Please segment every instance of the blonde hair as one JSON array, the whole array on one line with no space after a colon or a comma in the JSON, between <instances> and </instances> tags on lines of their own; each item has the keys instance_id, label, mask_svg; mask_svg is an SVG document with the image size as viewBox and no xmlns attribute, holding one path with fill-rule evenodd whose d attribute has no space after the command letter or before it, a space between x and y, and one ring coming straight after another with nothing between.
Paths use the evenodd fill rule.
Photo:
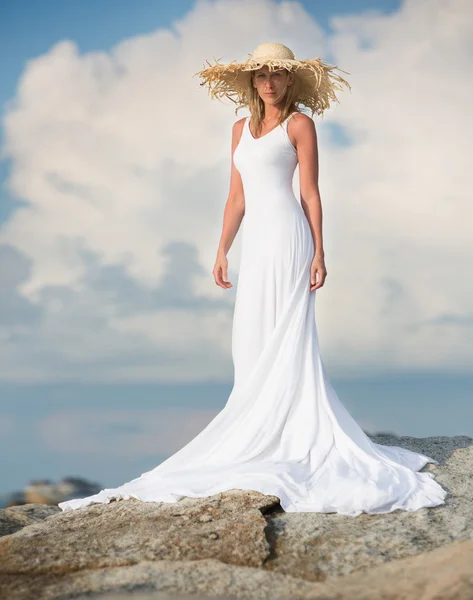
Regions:
<instances>
[{"instance_id":1,"label":"blonde hair","mask_svg":"<svg viewBox=\"0 0 473 600\"><path fill-rule=\"evenodd\" d=\"M248 96L248 102L247 106L251 114L251 119L256 135L260 136L263 118L265 117L265 105L253 83L257 70L249 71L250 77L250 90ZM298 111L297 103L295 99L297 96L297 79L291 71L285 68L287 80L292 76L292 85L286 85L286 90L283 99L279 118L276 126L278 126L293 112ZM239 105L235 110L235 115L241 108L245 105Z\"/></svg>"}]
</instances>

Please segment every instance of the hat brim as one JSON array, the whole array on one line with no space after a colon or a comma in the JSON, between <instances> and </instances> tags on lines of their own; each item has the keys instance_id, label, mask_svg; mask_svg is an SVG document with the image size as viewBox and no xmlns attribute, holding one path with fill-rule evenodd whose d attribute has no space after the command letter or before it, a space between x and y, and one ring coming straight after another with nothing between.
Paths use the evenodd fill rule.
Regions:
<instances>
[{"instance_id":1,"label":"hat brim","mask_svg":"<svg viewBox=\"0 0 473 600\"><path fill-rule=\"evenodd\" d=\"M306 106L311 109L313 113L321 114L334 102L339 102L336 92L346 87L351 90L350 84L334 71L338 71L349 74L336 66L327 64L319 58L305 60L289 59L273 59L255 60L249 59L243 63L235 61L225 64L220 63L216 58L213 65L207 61L208 67L196 73L201 79L201 86L207 85L210 97L220 99L226 98L239 105L247 105L251 91L251 72L267 65L270 70L284 68L295 74L295 101Z\"/></svg>"}]
</instances>

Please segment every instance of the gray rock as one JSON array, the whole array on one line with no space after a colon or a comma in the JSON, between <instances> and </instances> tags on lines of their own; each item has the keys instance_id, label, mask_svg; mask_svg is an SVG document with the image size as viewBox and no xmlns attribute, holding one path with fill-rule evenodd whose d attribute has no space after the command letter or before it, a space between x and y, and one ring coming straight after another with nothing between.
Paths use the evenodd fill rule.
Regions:
<instances>
[{"instance_id":1,"label":"gray rock","mask_svg":"<svg viewBox=\"0 0 473 600\"><path fill-rule=\"evenodd\" d=\"M0 510L0 536L9 535L16 532L24 527L41 521L52 515L56 514L62 510L57 506L39 504L23 504L25 505L11 507Z\"/></svg>"}]
</instances>

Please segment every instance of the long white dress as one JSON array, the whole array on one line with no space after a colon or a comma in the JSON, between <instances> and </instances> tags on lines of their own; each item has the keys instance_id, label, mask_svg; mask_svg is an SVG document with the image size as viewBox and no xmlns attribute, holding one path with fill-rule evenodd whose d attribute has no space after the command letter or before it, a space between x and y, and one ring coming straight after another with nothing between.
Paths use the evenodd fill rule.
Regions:
<instances>
[{"instance_id":1,"label":"long white dress","mask_svg":"<svg viewBox=\"0 0 473 600\"><path fill-rule=\"evenodd\" d=\"M442 504L447 493L435 480L431 472L417 472L428 462L439 464L434 458L398 447L373 443L340 402L329 380L320 354L315 317L316 290L310 292L310 267L314 252L314 243L307 218L293 191L292 182L297 162L297 153L286 131L291 115L285 122L260 138L253 138L247 119L233 160L242 178L245 197L245 214L242 224L242 249L233 320L232 351L234 366L234 385L225 406L201 432L180 450L153 469L117 488L107 488L92 496L60 502L59 507L65 511L118 499L134 498L147 502L175 502L184 497L206 497L232 489L249 489L278 497L285 512L334 512L355 517L361 513L387 513L398 509L410 511Z\"/></svg>"}]
</instances>

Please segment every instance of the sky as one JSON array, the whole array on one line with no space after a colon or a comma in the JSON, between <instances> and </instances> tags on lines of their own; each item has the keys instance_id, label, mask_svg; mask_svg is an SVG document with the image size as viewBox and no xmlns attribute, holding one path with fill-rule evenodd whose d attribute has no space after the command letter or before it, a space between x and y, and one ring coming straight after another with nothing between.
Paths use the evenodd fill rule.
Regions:
<instances>
[{"instance_id":1,"label":"sky","mask_svg":"<svg viewBox=\"0 0 473 600\"><path fill-rule=\"evenodd\" d=\"M158 464L197 434L223 407L232 387L231 330L241 243L238 235L228 256L231 290L216 287L212 273L229 182L231 126L248 111L236 113L230 103L212 101L193 75L211 59L242 60L263 40L287 44L299 58L319 56L344 70L352 87L322 118L315 117L319 145L320 185L324 214L324 241L328 278L317 299L317 324L325 365L340 399L367 432L387 431L403 435L473 435L473 318L471 264L473 255L470 169L473 86L468 74L473 53L473 6L466 0L374 0L283 2L272 0L179 1L175 2L105 0L80 2L0 0L0 329L0 494L22 488L32 479L57 479L70 475L88 478L108 487L121 484Z\"/></svg>"}]
</instances>

